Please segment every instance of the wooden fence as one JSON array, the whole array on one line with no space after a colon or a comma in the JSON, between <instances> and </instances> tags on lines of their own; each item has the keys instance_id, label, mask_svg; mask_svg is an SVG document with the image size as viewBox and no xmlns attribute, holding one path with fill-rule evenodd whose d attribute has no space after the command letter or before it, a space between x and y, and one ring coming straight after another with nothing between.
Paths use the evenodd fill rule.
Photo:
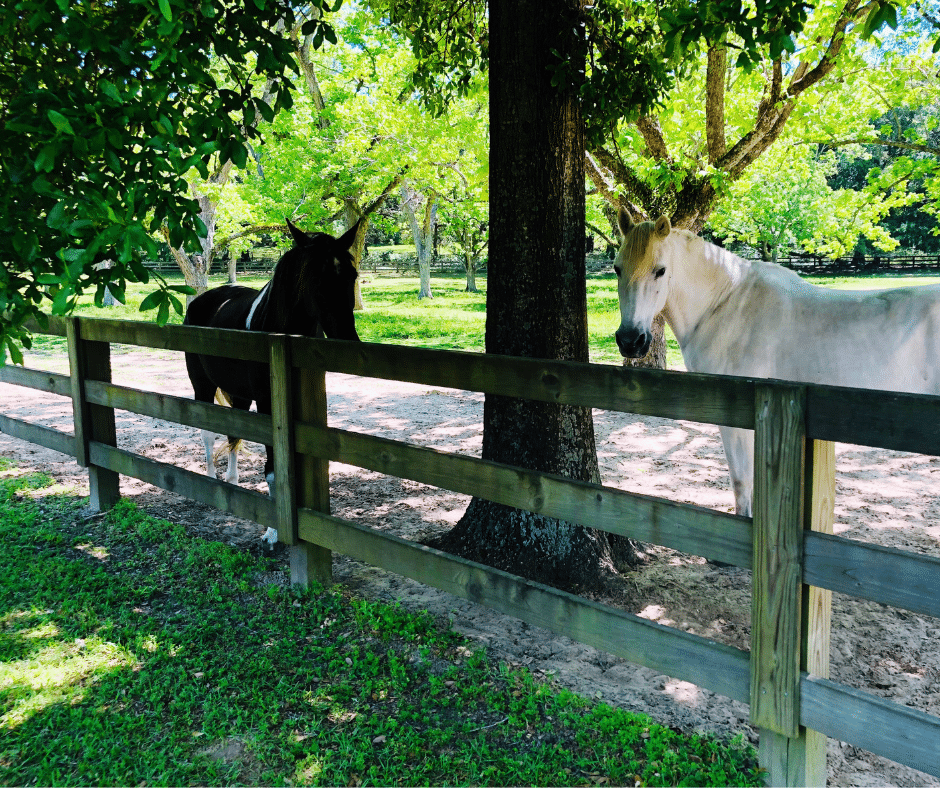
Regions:
<instances>
[{"instance_id":1,"label":"wooden fence","mask_svg":"<svg viewBox=\"0 0 940 788\"><path fill-rule=\"evenodd\" d=\"M73 398L74 435L0 415L1 431L73 456L89 470L92 505L105 510L119 499L118 474L131 476L276 529L290 549L292 581L329 580L331 551L343 553L466 598L750 705L750 721L760 729L760 758L772 785L824 785L826 778L826 735L940 777L940 719L832 681L828 677L830 596L833 591L940 617L940 559L852 541L832 535L835 441L940 455L940 398L756 380L378 345L120 321L71 318L50 320L49 333L68 336L70 376L9 366L0 370L0 380ZM756 452L753 519L328 427L324 375L328 371L648 415L754 429ZM333 460L471 495L753 570L751 651L730 647L329 515L329 462ZM275 405L267 417L111 384L110 342L269 362ZM114 408L275 445L275 494L272 498L116 448Z\"/></svg>"}]
</instances>

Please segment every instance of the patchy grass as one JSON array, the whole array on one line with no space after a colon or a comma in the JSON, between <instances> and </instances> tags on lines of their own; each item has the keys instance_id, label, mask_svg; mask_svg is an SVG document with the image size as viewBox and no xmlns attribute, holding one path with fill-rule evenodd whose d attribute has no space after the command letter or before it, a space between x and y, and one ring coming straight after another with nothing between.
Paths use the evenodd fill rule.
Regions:
<instances>
[{"instance_id":1,"label":"patchy grass","mask_svg":"<svg viewBox=\"0 0 940 788\"><path fill-rule=\"evenodd\" d=\"M761 785L754 751L739 738L731 742L682 734L655 724L652 720L598 704L490 660L485 653L427 615L408 615L401 608L357 598L339 588L298 592L270 582L276 566L223 545L187 537L181 527L143 515L126 499L107 515L89 515L82 500L42 476L25 474L3 461L0 470L0 696L0 783L7 785L236 785L393 785Z\"/></svg>"}]
</instances>

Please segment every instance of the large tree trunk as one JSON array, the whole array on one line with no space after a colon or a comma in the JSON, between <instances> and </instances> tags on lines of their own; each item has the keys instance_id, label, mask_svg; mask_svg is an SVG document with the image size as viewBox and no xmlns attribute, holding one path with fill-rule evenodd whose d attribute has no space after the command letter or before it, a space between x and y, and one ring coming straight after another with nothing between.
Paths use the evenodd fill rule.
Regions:
<instances>
[{"instance_id":1,"label":"large tree trunk","mask_svg":"<svg viewBox=\"0 0 940 788\"><path fill-rule=\"evenodd\" d=\"M549 65L558 61L552 51L576 58L579 5L565 0L492 0L490 4L490 107L491 127L490 180L490 247L487 296L486 352L519 356L584 361L588 359L584 249L585 194L583 123L576 92L552 86ZM566 588L596 585L605 574L614 571L616 560L635 558L627 540L617 540L617 552L607 535L474 498L460 522L436 544L444 549L545 583ZM482 457L591 482L599 481L592 415L588 409L486 395Z\"/></svg>"}]
</instances>

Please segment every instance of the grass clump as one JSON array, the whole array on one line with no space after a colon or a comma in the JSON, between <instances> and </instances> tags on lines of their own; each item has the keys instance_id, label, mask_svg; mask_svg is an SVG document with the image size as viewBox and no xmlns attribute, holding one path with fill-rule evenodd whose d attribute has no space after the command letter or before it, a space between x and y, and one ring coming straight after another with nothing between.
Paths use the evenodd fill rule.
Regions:
<instances>
[{"instance_id":1,"label":"grass clump","mask_svg":"<svg viewBox=\"0 0 940 788\"><path fill-rule=\"evenodd\" d=\"M179 785L528 784L760 785L761 774L749 745L681 734L535 679L530 673L495 664L460 636L427 615L410 615L399 607L356 598L338 588L300 592L269 582L281 572L271 559L258 559L218 543L189 538L180 526L149 517L124 500L105 516L88 514L83 501L40 475L22 474L5 462L0 469L0 758L0 784Z\"/></svg>"}]
</instances>

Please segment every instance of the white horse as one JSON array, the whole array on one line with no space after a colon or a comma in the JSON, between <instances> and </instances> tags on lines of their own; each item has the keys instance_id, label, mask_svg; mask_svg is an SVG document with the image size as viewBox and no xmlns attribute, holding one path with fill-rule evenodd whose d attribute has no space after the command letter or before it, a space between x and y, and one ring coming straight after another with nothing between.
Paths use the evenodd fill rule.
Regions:
<instances>
[{"instance_id":1,"label":"white horse","mask_svg":"<svg viewBox=\"0 0 940 788\"><path fill-rule=\"evenodd\" d=\"M624 240L615 263L621 319L615 338L624 357L643 357L650 347L652 321L661 310L677 339L689 371L766 378L901 392L940 394L940 285L883 290L841 291L814 286L778 264L745 260L684 230L673 229L667 217L634 225L622 208L618 217ZM750 516L753 484L753 431L722 427L721 432L732 481L737 514Z\"/></svg>"}]
</instances>

